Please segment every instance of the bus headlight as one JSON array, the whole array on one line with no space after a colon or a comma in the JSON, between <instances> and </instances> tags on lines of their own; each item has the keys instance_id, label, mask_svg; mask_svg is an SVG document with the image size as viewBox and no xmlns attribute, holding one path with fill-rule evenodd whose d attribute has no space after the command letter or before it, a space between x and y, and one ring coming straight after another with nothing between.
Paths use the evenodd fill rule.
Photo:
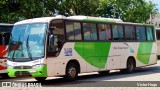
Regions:
<instances>
[{"instance_id":1,"label":"bus headlight","mask_svg":"<svg viewBox=\"0 0 160 90\"><path fill-rule=\"evenodd\" d=\"M38 64L31 67L34 69L39 68L43 66L43 64Z\"/></svg>"},{"instance_id":2,"label":"bus headlight","mask_svg":"<svg viewBox=\"0 0 160 90\"><path fill-rule=\"evenodd\" d=\"M15 67L8 65L7 68L13 69Z\"/></svg>"}]
</instances>

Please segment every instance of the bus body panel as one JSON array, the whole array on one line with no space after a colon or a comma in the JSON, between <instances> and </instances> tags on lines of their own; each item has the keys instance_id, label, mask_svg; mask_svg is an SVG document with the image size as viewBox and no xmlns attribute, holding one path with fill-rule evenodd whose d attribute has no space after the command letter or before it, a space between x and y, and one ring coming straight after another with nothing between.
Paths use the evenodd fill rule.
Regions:
<instances>
[{"instance_id":1,"label":"bus body panel","mask_svg":"<svg viewBox=\"0 0 160 90\"><path fill-rule=\"evenodd\" d=\"M99 56L95 57L91 54L94 54L96 53L96 51L93 53L94 50L91 50L91 52L88 52L90 56L89 58L83 57L85 55L81 55L85 52L83 44L80 43L80 45L74 45L78 43L66 43L62 49L60 54L58 57L54 58L47 59L47 66L48 76L52 76L65 75L65 70L67 63L71 60L78 60L79 63L81 68L81 72L88 72L99 71L117 69L122 69L126 68L127 59L131 56L136 60L136 67L140 67L148 65L156 64L157 60L156 59L156 52L155 47L156 47L155 43L152 42L144 42L142 43L146 45L144 46L139 46L140 43L131 42L121 43L120 43L115 42L111 43L111 48L110 46L109 51L110 49L108 57L103 56ZM138 48L141 48L146 49L147 46L151 47L150 51L140 52L141 49ZM69 48L73 49L72 50L72 53L65 55L67 53L66 49ZM77 50L76 52L75 46L81 47L83 47L78 49L84 51L80 51L80 54ZM93 61L87 61L88 58L88 60L93 59ZM94 48L95 47L89 49L96 49ZM103 61L103 60L107 62L106 63L104 62ZM154 43L151 46L150 44ZM92 42L90 43L92 44L94 43ZM101 48L102 50L105 48ZM103 66L104 64L104 67L100 67ZM95 42L98 43L100 42ZM89 43L91 42L87 42ZM105 43L104 41L103 43ZM149 45L147 45L148 43ZM144 56L144 60L143 58ZM80 46L81 45L83 46ZM96 65L97 64L99 65ZM55 67L57 68L54 68Z\"/></svg>"},{"instance_id":2,"label":"bus body panel","mask_svg":"<svg viewBox=\"0 0 160 90\"><path fill-rule=\"evenodd\" d=\"M0 73L6 73L7 65L7 61L5 57L7 57L7 51L8 53L7 46L8 45L4 45L0 46L1 53L0 51L0 57L2 57L2 59L0 59Z\"/></svg>"},{"instance_id":3,"label":"bus body panel","mask_svg":"<svg viewBox=\"0 0 160 90\"><path fill-rule=\"evenodd\" d=\"M42 58L43 59L38 59L33 61L25 62L19 62L9 61L8 59L7 64L9 64L8 67L7 72L8 70L8 75L11 77L16 77L16 75L22 74L19 72L27 72L27 75L30 75L36 77L47 76L47 65L43 62L46 61ZM34 65L42 65L42 67L32 68L37 66Z\"/></svg>"},{"instance_id":4,"label":"bus body panel","mask_svg":"<svg viewBox=\"0 0 160 90\"><path fill-rule=\"evenodd\" d=\"M143 42L146 46L143 46L142 44L141 48L146 49L147 45L148 44L153 43L153 45L151 45L151 51L148 51L148 53L146 53L138 51L140 46L138 45L141 43L129 42L121 43L113 42L110 44L110 48L108 48L109 51L108 56L99 56L95 57L91 54L98 54L95 52L97 51L91 50L96 48L94 47L90 47L87 45L89 47L85 48L82 48L86 46L82 46L85 44L80 43L80 45L75 45L78 43L71 42L70 43L66 43L63 47L58 57L43 59L47 61L46 66L47 76L61 76L65 75L65 71L67 64L70 60L76 60L79 62L80 66L80 72L89 72L100 71L118 69L122 69L126 68L127 59L131 56L136 60L136 67L140 67L148 65L156 64L157 61L156 60L155 55L156 57L155 46L156 44L152 42ZM19 63L13 63L15 62L11 63L16 66L23 66L28 65L33 66L40 63L41 62L46 62L42 60L43 61L34 61L23 63L25 62ZM88 58L86 55L82 55L85 51L85 49L87 49L90 48L91 52L87 52L88 54ZM78 46L80 51L80 52L76 50L78 50L76 46ZM102 44L99 45L103 45L103 43L105 44L106 42L100 42ZM33 71L31 70L37 70L35 69L30 69L29 72ZM93 42L87 42L89 45L89 43L93 44ZM97 48L99 49L103 50L105 48ZM144 60L143 61L143 56L146 59ZM9 64L12 64L10 63L12 62L8 61ZM94 43L100 43L98 42L96 42ZM101 46L97 46L95 47L99 47ZM93 59L92 61L89 59ZM18 70L16 71L20 71L22 70ZM71 51L69 50L70 48L71 50ZM103 53L105 52L100 52ZM38 63L33 63L36 62ZM95 44L97 45L99 44Z\"/></svg>"},{"instance_id":5,"label":"bus body panel","mask_svg":"<svg viewBox=\"0 0 160 90\"><path fill-rule=\"evenodd\" d=\"M0 23L0 73L6 73L7 72L6 68L7 70L7 60L8 50L9 36L10 38L9 34L11 33L13 26L13 24Z\"/></svg>"},{"instance_id":6,"label":"bus body panel","mask_svg":"<svg viewBox=\"0 0 160 90\"><path fill-rule=\"evenodd\" d=\"M5 59L0 59L0 72L2 73L6 73L7 65L7 60Z\"/></svg>"}]
</instances>

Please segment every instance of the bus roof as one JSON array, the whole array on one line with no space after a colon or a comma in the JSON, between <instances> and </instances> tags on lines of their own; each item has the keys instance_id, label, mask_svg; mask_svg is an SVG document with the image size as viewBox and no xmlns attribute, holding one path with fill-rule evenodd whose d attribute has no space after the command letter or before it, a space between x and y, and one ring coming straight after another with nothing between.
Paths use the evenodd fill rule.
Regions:
<instances>
[{"instance_id":1,"label":"bus roof","mask_svg":"<svg viewBox=\"0 0 160 90\"><path fill-rule=\"evenodd\" d=\"M36 18L23 20L16 23L14 24L16 25L30 23L49 23L51 20L56 19L64 19L66 17L59 16L57 17L46 17Z\"/></svg>"},{"instance_id":2,"label":"bus roof","mask_svg":"<svg viewBox=\"0 0 160 90\"><path fill-rule=\"evenodd\" d=\"M77 16L71 16L67 17L60 15L58 15L54 17L44 17L29 19L25 20L17 22L17 23L14 24L16 25L30 23L50 23L51 20L58 19L73 20L85 21L90 22L105 22L114 23L127 24L138 25L151 26L155 26L151 24L134 23L128 22L124 22L120 19L108 18L98 17L84 16L79 16L81 15Z\"/></svg>"},{"instance_id":3,"label":"bus roof","mask_svg":"<svg viewBox=\"0 0 160 90\"><path fill-rule=\"evenodd\" d=\"M99 17L85 16L69 16L71 17L66 17L66 19L73 20L79 20L86 21L90 21L93 22L91 21L100 22L116 22L114 23L119 22L124 22L120 19L109 18Z\"/></svg>"}]
</instances>

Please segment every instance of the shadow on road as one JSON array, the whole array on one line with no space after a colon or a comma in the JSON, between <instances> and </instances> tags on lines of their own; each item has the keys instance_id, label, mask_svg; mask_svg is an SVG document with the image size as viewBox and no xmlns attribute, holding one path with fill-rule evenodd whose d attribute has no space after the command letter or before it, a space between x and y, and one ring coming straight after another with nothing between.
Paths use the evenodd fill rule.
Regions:
<instances>
[{"instance_id":1,"label":"shadow on road","mask_svg":"<svg viewBox=\"0 0 160 90\"><path fill-rule=\"evenodd\" d=\"M69 82L65 81L66 80L62 78L58 79L55 79L47 80L43 82L41 82L42 86L48 86L46 87L51 86L78 86L76 85L80 86L84 85L85 86L89 84L91 85L95 85L94 84L103 80L104 81L117 79L131 77L144 75L153 74L160 73L160 66L156 66L152 67L147 67L141 68L137 68L134 73L129 74L125 74L121 72L115 72L111 73L106 76L102 76L98 74L93 74L89 75L79 76L77 81L73 82Z\"/></svg>"}]
</instances>

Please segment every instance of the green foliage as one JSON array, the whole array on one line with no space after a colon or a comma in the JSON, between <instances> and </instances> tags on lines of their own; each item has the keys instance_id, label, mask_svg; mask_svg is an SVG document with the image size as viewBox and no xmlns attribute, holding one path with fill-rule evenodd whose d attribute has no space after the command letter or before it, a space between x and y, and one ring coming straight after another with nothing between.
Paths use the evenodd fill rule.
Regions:
<instances>
[{"instance_id":1,"label":"green foliage","mask_svg":"<svg viewBox=\"0 0 160 90\"><path fill-rule=\"evenodd\" d=\"M54 13L54 10L51 10L50 6L49 8L49 4L47 4L49 0L48 1L46 0L2 0L4 1L0 1L0 22L7 23L14 23L18 21L18 20L22 18L26 19L38 17L50 16L51 15Z\"/></svg>"},{"instance_id":2,"label":"green foliage","mask_svg":"<svg viewBox=\"0 0 160 90\"><path fill-rule=\"evenodd\" d=\"M143 22L149 19L150 15L150 14L154 14L157 13L158 9L157 11L156 5L151 2L149 2L149 3L144 0L0 0L0 22L7 23L14 23L23 18L26 19L39 17L52 16L57 14L66 15L64 16L78 15L95 16L99 17L116 18L120 18L124 21L133 22Z\"/></svg>"}]
</instances>

